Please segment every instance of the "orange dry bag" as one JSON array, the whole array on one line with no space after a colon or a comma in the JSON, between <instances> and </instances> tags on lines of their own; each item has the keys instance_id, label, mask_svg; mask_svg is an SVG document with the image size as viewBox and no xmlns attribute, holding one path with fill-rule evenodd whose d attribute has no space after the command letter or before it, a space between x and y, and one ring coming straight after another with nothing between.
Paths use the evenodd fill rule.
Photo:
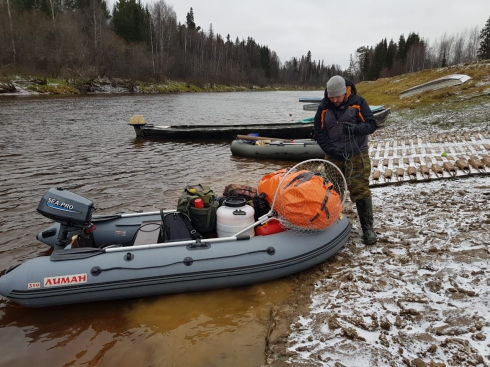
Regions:
<instances>
[{"instance_id":1,"label":"orange dry bag","mask_svg":"<svg viewBox=\"0 0 490 367\"><path fill-rule=\"evenodd\" d=\"M342 209L340 196L334 189L334 184L324 177L313 172L306 170L295 171L288 174L282 182L279 188L279 184L287 171L284 169L265 175L260 181L258 187L259 194L264 192L270 205L272 204L276 190L278 191L275 203L273 208L278 214L281 217L291 224L305 229L316 230L322 230L328 227L338 219Z\"/></svg>"}]
</instances>

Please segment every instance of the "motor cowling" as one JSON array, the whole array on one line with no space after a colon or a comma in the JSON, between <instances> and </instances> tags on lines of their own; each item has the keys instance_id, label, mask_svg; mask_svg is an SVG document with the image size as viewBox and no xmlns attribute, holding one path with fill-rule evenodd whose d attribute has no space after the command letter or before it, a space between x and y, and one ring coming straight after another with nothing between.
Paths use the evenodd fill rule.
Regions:
<instances>
[{"instance_id":1,"label":"motor cowling","mask_svg":"<svg viewBox=\"0 0 490 367\"><path fill-rule=\"evenodd\" d=\"M62 248L68 244L68 233L77 230L84 230L91 227L91 223L92 213L94 209L94 203L90 200L66 190L62 188L51 188L42 197L37 209L39 213L61 224L56 245Z\"/></svg>"}]
</instances>

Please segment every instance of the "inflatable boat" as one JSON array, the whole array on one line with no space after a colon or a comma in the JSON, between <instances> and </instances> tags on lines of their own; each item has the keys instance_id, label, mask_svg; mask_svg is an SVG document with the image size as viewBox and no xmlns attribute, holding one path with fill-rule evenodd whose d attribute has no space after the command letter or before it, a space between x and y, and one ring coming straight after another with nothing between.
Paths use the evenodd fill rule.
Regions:
<instances>
[{"instance_id":1,"label":"inflatable boat","mask_svg":"<svg viewBox=\"0 0 490 367\"><path fill-rule=\"evenodd\" d=\"M241 139L236 139L231 142L230 148L233 155L249 158L262 159L272 159L290 161L300 161L308 159L323 159L326 155L314 139L301 139L290 141L276 141L262 140L252 144L245 138Z\"/></svg>"},{"instance_id":2,"label":"inflatable boat","mask_svg":"<svg viewBox=\"0 0 490 367\"><path fill-rule=\"evenodd\" d=\"M198 238L171 242L159 242L159 235L163 214L173 211L163 211L105 216L92 216L93 202L66 190L53 188L47 191L41 200L37 211L56 222L38 235L39 240L53 247L51 255L34 258L10 269L0 278L0 294L18 304L28 307L37 307L168 294L246 285L267 281L299 272L321 263L339 251L347 240L351 229L349 221L342 215L327 229L304 236L288 230L262 235L257 231L251 236L250 229L265 225L270 219L264 218L229 237ZM73 238L84 239L77 243Z\"/></svg>"}]
</instances>

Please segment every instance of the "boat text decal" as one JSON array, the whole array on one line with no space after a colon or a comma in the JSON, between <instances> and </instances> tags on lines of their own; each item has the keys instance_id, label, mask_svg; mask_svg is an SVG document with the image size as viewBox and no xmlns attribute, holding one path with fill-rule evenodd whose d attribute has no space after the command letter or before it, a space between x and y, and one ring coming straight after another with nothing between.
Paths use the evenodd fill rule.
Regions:
<instances>
[{"instance_id":1,"label":"boat text decal","mask_svg":"<svg viewBox=\"0 0 490 367\"><path fill-rule=\"evenodd\" d=\"M76 274L74 275L68 275L44 278L44 287L49 287L65 285L69 285L82 283L86 283L87 281L87 274Z\"/></svg>"},{"instance_id":2,"label":"boat text decal","mask_svg":"<svg viewBox=\"0 0 490 367\"><path fill-rule=\"evenodd\" d=\"M46 207L47 206L54 209L65 211L73 213L79 213L81 212L75 210L73 205L69 203L62 202L54 198L49 197L46 203Z\"/></svg>"},{"instance_id":3,"label":"boat text decal","mask_svg":"<svg viewBox=\"0 0 490 367\"><path fill-rule=\"evenodd\" d=\"M28 283L28 289L31 289L40 288L41 286L39 282L35 283Z\"/></svg>"}]
</instances>

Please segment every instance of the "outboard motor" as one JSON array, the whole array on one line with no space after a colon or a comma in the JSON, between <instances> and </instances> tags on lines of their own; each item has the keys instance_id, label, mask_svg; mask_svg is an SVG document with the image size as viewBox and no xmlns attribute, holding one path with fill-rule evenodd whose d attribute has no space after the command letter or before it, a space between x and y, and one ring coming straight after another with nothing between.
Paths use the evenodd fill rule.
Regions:
<instances>
[{"instance_id":1,"label":"outboard motor","mask_svg":"<svg viewBox=\"0 0 490 367\"><path fill-rule=\"evenodd\" d=\"M80 232L89 230L92 226L91 221L94 204L92 201L71 192L67 191L62 188L50 188L43 196L38 206L37 211L43 215L59 223L60 227L58 234L57 240L54 247L56 249L61 249L70 243L71 238L68 238L69 233L76 231Z\"/></svg>"}]
</instances>

